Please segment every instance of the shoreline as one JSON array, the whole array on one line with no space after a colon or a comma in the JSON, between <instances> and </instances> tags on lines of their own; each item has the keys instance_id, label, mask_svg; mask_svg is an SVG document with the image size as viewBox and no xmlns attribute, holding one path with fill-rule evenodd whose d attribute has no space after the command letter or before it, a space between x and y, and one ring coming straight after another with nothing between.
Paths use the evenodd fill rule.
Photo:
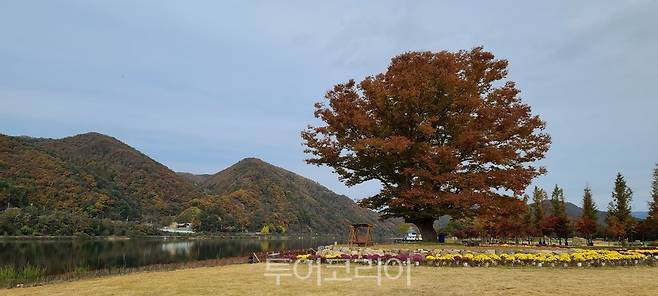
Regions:
<instances>
[{"instance_id":1,"label":"shoreline","mask_svg":"<svg viewBox=\"0 0 658 296\"><path fill-rule=\"evenodd\" d=\"M230 234L204 234L200 235L196 234L194 235L155 235L133 236L32 236L0 236L0 241L41 240L47 241L50 240L88 240L111 241L138 239L174 240L178 239L193 240L216 239L242 239L265 240L277 240L300 239L311 239L334 238L339 239L343 236L330 234L324 235L306 235L302 234L296 235L264 235L244 234L240 235Z\"/></svg>"}]
</instances>

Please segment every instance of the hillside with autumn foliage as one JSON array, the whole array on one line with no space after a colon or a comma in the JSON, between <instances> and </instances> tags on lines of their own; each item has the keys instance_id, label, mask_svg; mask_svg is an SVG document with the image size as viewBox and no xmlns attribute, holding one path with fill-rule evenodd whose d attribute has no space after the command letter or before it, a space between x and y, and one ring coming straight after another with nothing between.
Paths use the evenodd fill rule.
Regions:
<instances>
[{"instance_id":1,"label":"hillside with autumn foliage","mask_svg":"<svg viewBox=\"0 0 658 296\"><path fill-rule=\"evenodd\" d=\"M272 230L278 232L321 233L342 233L346 222L375 223L382 232L392 230L391 223L378 222L376 213L359 207L348 197L338 195L312 181L259 160L246 159L229 168L214 175L195 175L187 173L176 173L137 150L112 137L96 133L88 133L60 139L48 139L0 135L0 235L111 235L156 234L159 227L174 222L192 222L199 232L226 232Z\"/></svg>"},{"instance_id":2,"label":"hillside with autumn foliage","mask_svg":"<svg viewBox=\"0 0 658 296\"><path fill-rule=\"evenodd\" d=\"M347 196L337 194L316 182L256 158L247 158L212 176L204 176L200 179L189 178L192 182L197 181L199 187L213 194L191 201L192 206L200 208L213 209L213 215L220 218L216 228L228 227L229 229L240 228L253 229L263 225L271 229L305 233L342 233L347 223L370 223L375 225L375 231L381 234L392 233L394 226L392 221L379 221L378 216L375 212L359 207ZM228 221L220 217L227 217L234 220Z\"/></svg>"},{"instance_id":3,"label":"hillside with autumn foliage","mask_svg":"<svg viewBox=\"0 0 658 296\"><path fill-rule=\"evenodd\" d=\"M176 215L184 204L201 193L165 166L114 138L96 133L88 133L61 139L42 139L23 137L0 136L0 210L4 210L2 218L6 229L0 229L0 233L23 234L66 234L85 233L95 235L124 233L138 225L151 229L146 233L153 233L156 225L166 222L170 216ZM44 226L35 229L35 225Z\"/></svg>"}]
</instances>

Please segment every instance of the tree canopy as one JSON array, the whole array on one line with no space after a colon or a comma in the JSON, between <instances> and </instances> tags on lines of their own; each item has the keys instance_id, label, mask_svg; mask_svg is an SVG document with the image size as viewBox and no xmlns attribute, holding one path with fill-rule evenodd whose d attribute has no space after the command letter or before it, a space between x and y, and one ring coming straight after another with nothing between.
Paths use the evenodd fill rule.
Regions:
<instances>
[{"instance_id":1,"label":"tree canopy","mask_svg":"<svg viewBox=\"0 0 658 296\"><path fill-rule=\"evenodd\" d=\"M434 235L432 224L437 217L448 214L454 217L467 216L498 208L507 203L514 206L533 178L545 172L545 168L533 166L533 162L543 158L550 145L550 136L544 132L545 124L538 116L532 114L530 106L522 102L514 82L505 80L508 61L494 58L493 54L479 47L471 50L431 52L410 52L394 57L386 72L367 77L359 83L352 80L334 86L324 97L328 101L315 104L315 116L325 124L320 126L310 126L301 133L307 152L313 156L306 161L312 164L330 166L348 186L376 179L382 184L382 190L374 196L363 199L360 204L379 211L386 217L400 217L417 225L423 235Z\"/></svg>"}]
</instances>

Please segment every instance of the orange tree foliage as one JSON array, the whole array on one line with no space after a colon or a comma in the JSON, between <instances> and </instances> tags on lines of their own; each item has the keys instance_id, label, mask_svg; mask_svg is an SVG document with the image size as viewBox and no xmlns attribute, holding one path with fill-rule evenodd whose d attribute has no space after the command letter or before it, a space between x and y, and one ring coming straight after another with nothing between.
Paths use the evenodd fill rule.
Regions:
<instances>
[{"instance_id":1,"label":"orange tree foliage","mask_svg":"<svg viewBox=\"0 0 658 296\"><path fill-rule=\"evenodd\" d=\"M353 80L335 86L324 95L328 103L316 103L315 116L325 123L320 126L310 126L301 133L308 152L314 156L307 163L331 166L348 186L376 179L382 184L382 190L377 195L361 200L362 205L379 211L386 217L402 217L407 221L416 224L424 235L435 236L431 221L443 214L455 216L474 215L496 206L503 199L520 196L532 179L546 171L541 167L535 167L531 163L543 158L550 145L550 136L543 132L546 123L531 113L531 108L522 102L514 82L505 80L508 61L494 58L493 54L479 47L468 51L410 52L394 57L386 72L366 78L358 84Z\"/></svg>"},{"instance_id":2,"label":"orange tree foliage","mask_svg":"<svg viewBox=\"0 0 658 296\"><path fill-rule=\"evenodd\" d=\"M478 215L478 223L481 228L476 230L479 236L495 237L516 238L529 234L529 223L524 222L524 217L528 212L528 205L522 200L514 198L501 198L492 206Z\"/></svg>"}]
</instances>

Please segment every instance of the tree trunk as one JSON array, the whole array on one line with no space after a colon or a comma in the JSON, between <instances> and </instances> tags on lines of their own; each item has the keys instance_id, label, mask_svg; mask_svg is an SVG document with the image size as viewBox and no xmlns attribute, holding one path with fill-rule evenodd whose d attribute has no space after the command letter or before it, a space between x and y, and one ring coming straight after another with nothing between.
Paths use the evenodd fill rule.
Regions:
<instances>
[{"instance_id":1,"label":"tree trunk","mask_svg":"<svg viewBox=\"0 0 658 296\"><path fill-rule=\"evenodd\" d=\"M434 222L434 219L423 219L419 220L415 220L411 222L416 225L422 236L423 241L426 242L436 242L437 240L437 234L433 226Z\"/></svg>"}]
</instances>

